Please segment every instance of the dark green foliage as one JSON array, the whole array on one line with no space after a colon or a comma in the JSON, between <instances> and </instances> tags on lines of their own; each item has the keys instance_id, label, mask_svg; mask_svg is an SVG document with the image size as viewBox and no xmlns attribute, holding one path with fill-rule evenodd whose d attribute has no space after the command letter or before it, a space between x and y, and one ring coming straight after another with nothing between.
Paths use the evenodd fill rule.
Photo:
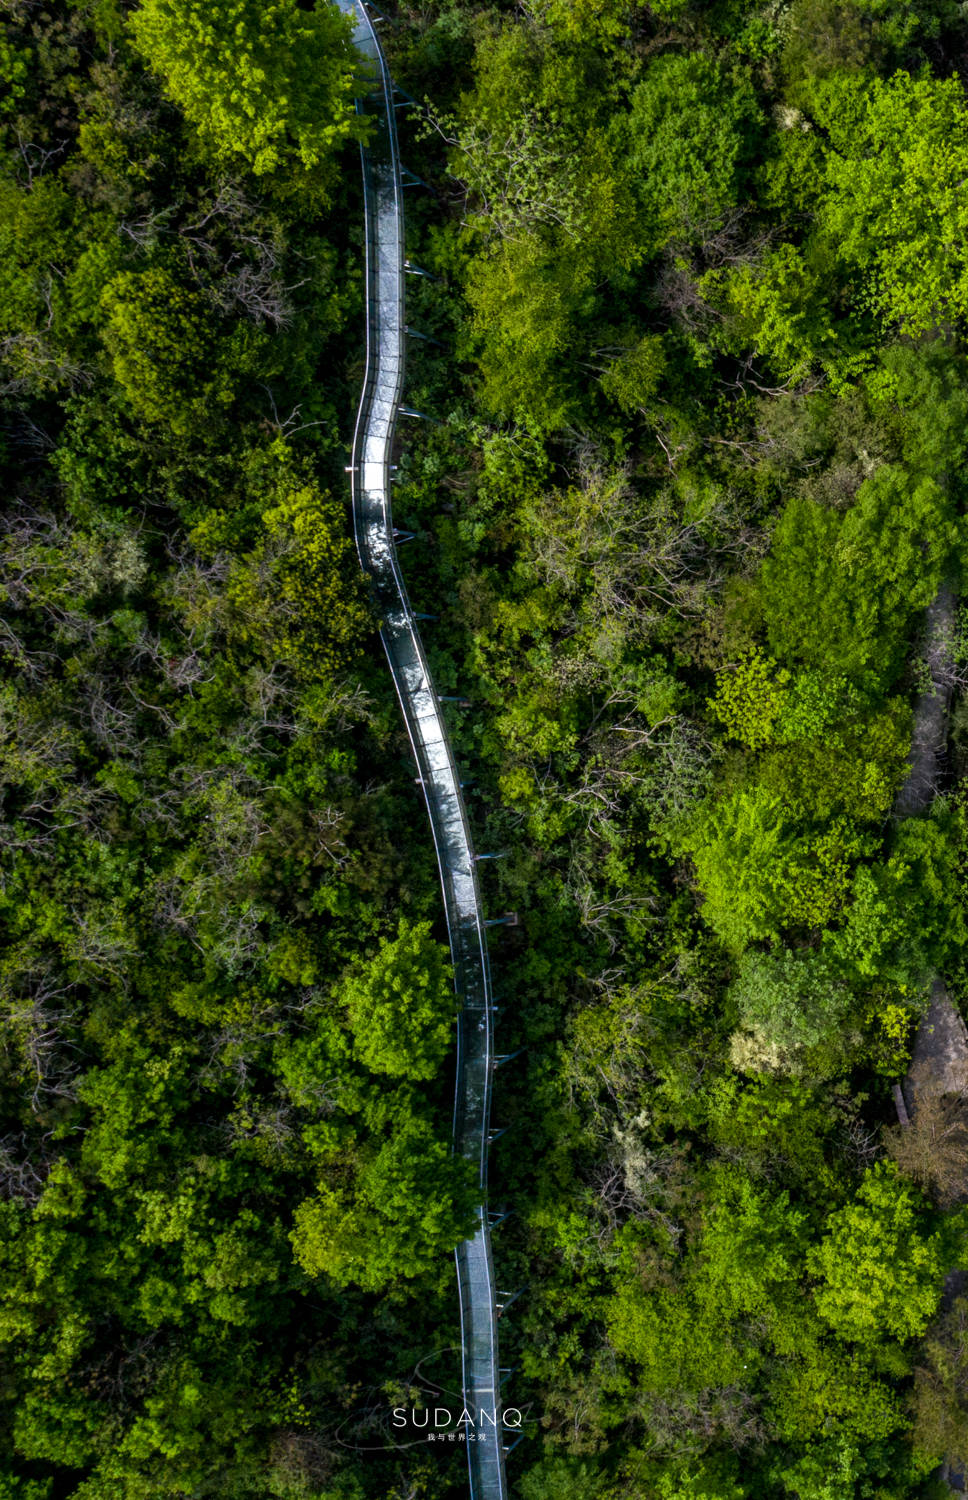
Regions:
<instances>
[{"instance_id":1,"label":"dark green foliage","mask_svg":"<svg viewBox=\"0 0 968 1500\"><path fill-rule=\"evenodd\" d=\"M629 165L637 183L643 209L643 230L657 249L669 241L701 241L717 232L740 200L763 120L750 79L741 73L732 75L702 52L685 56L669 54L654 61L631 96L629 120Z\"/></svg>"},{"instance_id":2,"label":"dark green foliage","mask_svg":"<svg viewBox=\"0 0 968 1500\"><path fill-rule=\"evenodd\" d=\"M493 935L500 1051L525 1050L496 1080L490 1202L517 1210L494 1238L499 1285L527 1289L500 1324L507 1397L527 1414L510 1486L526 1500L915 1500L943 1455L966 1458L964 1305L941 1301L942 1277L963 1256L956 1100L884 1133L934 976L961 998L966 937L964 804L953 785L924 816L892 820L926 676L917 658L923 612L943 583L962 586L966 448L964 15L947 0L795 0L784 8L731 0L551 0L518 9L434 1L381 31L400 83L430 109L398 116L405 159L434 189L408 198L407 252L439 278L409 286L408 319L456 352L410 343L407 400L443 424L400 433L395 514L421 541L401 555L439 690L472 700L449 711L477 843L509 857L481 868L488 912L520 915ZM452 1249L476 1224L472 1170L450 1152L455 998L430 837L349 534L344 465L361 368L362 219L348 26L331 4L84 0L57 5L0 2L0 928L0 1493L22 1500L274 1496L286 1500L453 1500L466 1493L464 1454L383 1447L379 1422L428 1382L459 1389ZM966 653L959 625L948 675L960 694Z\"/></svg>"},{"instance_id":3,"label":"dark green foliage","mask_svg":"<svg viewBox=\"0 0 968 1500\"><path fill-rule=\"evenodd\" d=\"M507 1096L542 1144L538 1177L509 1150L497 1159L529 1210L513 1252L536 1285L516 1339L545 1421L544 1457L526 1465L524 1488L638 1496L820 1500L919 1494L956 1416L935 1418L927 1448L911 1444L908 1413L918 1338L938 1301L943 1262L937 1219L902 1178L873 1165L880 1122L894 1118L886 1085L903 1074L932 974L959 972L965 933L958 815L948 809L894 826L890 811L907 774L915 702L926 681L914 664L924 608L963 571L966 390L959 287L963 19L951 6L874 0L800 0L784 9L670 2L619 16L612 5L548 6L496 28L481 20L472 82L445 123L448 169L465 189L451 233L427 237L461 300L449 312L485 424L455 413L449 442L426 447L455 477L454 520L432 521L457 598L448 618L467 638L459 677L478 681L485 708L459 731L503 798L487 826L516 856L501 868L502 897L526 910L527 942L514 964L520 1036L532 1044L527 1089ZM413 467L414 506L435 503ZM599 220L603 182L615 206L610 227Z\"/></svg>"},{"instance_id":4,"label":"dark green foliage","mask_svg":"<svg viewBox=\"0 0 968 1500\"><path fill-rule=\"evenodd\" d=\"M130 49L120 13L106 3L51 12L6 5L2 65L15 87L2 116L0 334L5 502L0 535L3 632L0 695L0 928L0 1157L3 1383L0 1491L18 1496L359 1495L358 1465L318 1431L348 1414L373 1362L405 1379L420 1325L407 1287L446 1324L449 1253L473 1220L465 1168L450 1157L449 1102L436 1081L452 1045L454 998L425 914L436 912L432 850L416 842L402 862L413 812L392 710L368 661L372 627L348 530L339 412L350 413L340 363L356 336L358 283L335 267L353 260L338 217L322 225L306 207L338 189L334 162L351 68L343 22L290 9L289 23L326 33L343 62L333 130L303 92L314 125L301 139L301 208L276 163L205 140L220 165L206 166L195 135ZM386 1060L406 1006L391 982L368 1046L355 997L380 944L401 984L423 997L427 1024L388 1094ZM323 1253L304 1229L308 1210L337 1201L352 1234L346 1253L333 1225ZM398 1310L383 1331L375 1329L373 1289ZM377 1491L393 1486L392 1461L371 1470ZM293 60L276 51L276 87ZM299 54L302 80L320 64ZM131 25L164 17L148 6Z\"/></svg>"}]
</instances>

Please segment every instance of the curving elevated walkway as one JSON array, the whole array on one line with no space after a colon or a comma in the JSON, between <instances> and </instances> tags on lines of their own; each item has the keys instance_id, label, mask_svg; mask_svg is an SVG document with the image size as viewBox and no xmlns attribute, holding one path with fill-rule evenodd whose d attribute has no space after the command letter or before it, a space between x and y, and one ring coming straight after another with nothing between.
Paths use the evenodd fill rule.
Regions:
<instances>
[{"instance_id":1,"label":"curving elevated walkway","mask_svg":"<svg viewBox=\"0 0 968 1500\"><path fill-rule=\"evenodd\" d=\"M354 436L351 472L356 541L363 568L369 576L382 621L381 635L416 761L435 842L458 996L461 1000L454 1120L454 1150L476 1162L480 1192L479 1223L475 1236L457 1247L456 1256L462 1335L464 1405L473 1416L481 1413L476 1440L467 1441L471 1500L505 1500L504 1432L486 1419L500 1409L496 1292L486 1203L489 1118L493 1067L493 1010L485 928L474 853L457 770L442 713L396 555L390 497L391 450L402 393L405 354L404 229L401 171L395 124L393 85L372 23L361 0L338 0L339 7L354 19L356 46L372 66L372 93L357 105L374 122L371 140L362 151L366 241L366 371Z\"/></svg>"}]
</instances>

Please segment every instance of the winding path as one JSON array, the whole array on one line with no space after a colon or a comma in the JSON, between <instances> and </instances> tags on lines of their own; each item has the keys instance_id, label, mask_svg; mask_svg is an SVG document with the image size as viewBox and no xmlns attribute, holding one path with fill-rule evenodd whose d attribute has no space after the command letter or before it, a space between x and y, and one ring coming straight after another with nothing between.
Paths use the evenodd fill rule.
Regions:
<instances>
[{"instance_id":1,"label":"winding path","mask_svg":"<svg viewBox=\"0 0 968 1500\"><path fill-rule=\"evenodd\" d=\"M929 678L916 702L908 773L894 803L894 818L922 817L928 814L937 792L947 740L947 723L955 676L953 653L958 602L950 584L944 582L926 611L921 655ZM936 976L931 981L930 1002L918 1025L911 1064L902 1092L909 1110L914 1114L919 1090L935 1096L962 1092L968 1085L968 1031L942 980Z\"/></svg>"},{"instance_id":2,"label":"winding path","mask_svg":"<svg viewBox=\"0 0 968 1500\"><path fill-rule=\"evenodd\" d=\"M372 65L373 92L356 106L374 122L371 138L362 151L366 252L366 369L353 443L351 471L355 534L361 563L370 580L382 621L381 635L416 761L435 843L460 1009L454 1119L454 1150L476 1162L480 1195L477 1232L455 1251L461 1317L464 1406L477 1420L476 1437L467 1442L471 1500L506 1500L504 1433L500 1424L500 1379L497 1328L498 1312L486 1196L491 1083L494 1066L493 1008L485 927L474 852L455 759L396 554L390 496L393 439L403 388L406 338L404 220L401 171L394 114L394 88L374 27L361 0L338 0L339 8L354 19L356 47Z\"/></svg>"},{"instance_id":3,"label":"winding path","mask_svg":"<svg viewBox=\"0 0 968 1500\"><path fill-rule=\"evenodd\" d=\"M955 676L953 653L958 602L950 585L944 582L926 612L922 653L929 679L916 702L908 775L894 802L894 818L927 815L937 791L947 739L947 723ZM968 1089L968 1030L941 977L932 977L929 1004L921 1018L915 1038L911 1064L901 1089L896 1091L899 1121L908 1128L923 1098L963 1095ZM957 1267L946 1274L942 1307L968 1292L966 1271ZM946 1458L937 1475L953 1495L965 1491L965 1475Z\"/></svg>"}]
</instances>

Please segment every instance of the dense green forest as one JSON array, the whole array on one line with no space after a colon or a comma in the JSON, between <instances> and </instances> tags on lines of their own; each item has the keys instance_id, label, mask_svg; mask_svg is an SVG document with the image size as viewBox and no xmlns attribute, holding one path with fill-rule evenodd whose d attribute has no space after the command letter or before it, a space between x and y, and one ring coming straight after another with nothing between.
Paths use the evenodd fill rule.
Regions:
<instances>
[{"instance_id":1,"label":"dense green forest","mask_svg":"<svg viewBox=\"0 0 968 1500\"><path fill-rule=\"evenodd\" d=\"M908 770L925 609L968 565L963 466L968 437L968 14L959 0L523 0L404 0L381 30L395 76L416 102L399 120L407 164L430 186L408 195L408 250L435 278L410 287L409 321L439 341L410 348L407 400L438 422L401 426L396 519L416 535L402 559L440 691L459 697L449 710L480 848L507 851L484 877L489 906L521 917L492 940L503 1050L527 1049L498 1075L491 1191L515 1212L494 1236L501 1285L527 1288L500 1326L510 1396L528 1419L508 1472L520 1500L902 1500L943 1495L938 1463L968 1464L968 1302L956 1277L968 1236L968 1123L951 1096L899 1126L894 1101L933 980L968 998L968 620L950 643L954 696L944 773L928 810L891 816ZM363 366L363 237L352 28L326 0L0 0L0 925L0 1500L275 1496L293 1500L456 1500L467 1488L457 1444L391 1445L389 1409L460 1387L453 1247L472 1228L474 1185L450 1149L455 1008L432 842L351 534L345 466Z\"/></svg>"}]
</instances>

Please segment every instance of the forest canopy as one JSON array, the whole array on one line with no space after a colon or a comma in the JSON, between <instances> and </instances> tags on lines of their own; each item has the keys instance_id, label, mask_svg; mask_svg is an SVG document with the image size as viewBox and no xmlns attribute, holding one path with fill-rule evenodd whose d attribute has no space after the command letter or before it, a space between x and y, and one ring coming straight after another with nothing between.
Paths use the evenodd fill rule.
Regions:
<instances>
[{"instance_id":1,"label":"forest canopy","mask_svg":"<svg viewBox=\"0 0 968 1500\"><path fill-rule=\"evenodd\" d=\"M500 1322L501 1358L525 1436L508 1459L511 1493L532 1500L937 1500L968 1459L967 1072L940 1070L924 1040L964 1014L968 981L968 636L961 602L966 559L968 22L955 0L535 0L402 0L378 28L395 80L407 195L408 321L406 404L434 421L399 424L393 499L401 563L453 739L477 847L503 855L481 867L502 1052L489 1166L498 1285L522 1291ZM457 1445L386 1442L389 1411L461 1390L453 1250L479 1222L475 1173L451 1148L458 1006L431 833L353 540L346 467L364 367L364 235L356 99L372 87L345 16L326 0L0 0L0 1345L0 1495L6 1500L263 1500L453 1500L466 1493L466 1455Z\"/></svg>"}]
</instances>

